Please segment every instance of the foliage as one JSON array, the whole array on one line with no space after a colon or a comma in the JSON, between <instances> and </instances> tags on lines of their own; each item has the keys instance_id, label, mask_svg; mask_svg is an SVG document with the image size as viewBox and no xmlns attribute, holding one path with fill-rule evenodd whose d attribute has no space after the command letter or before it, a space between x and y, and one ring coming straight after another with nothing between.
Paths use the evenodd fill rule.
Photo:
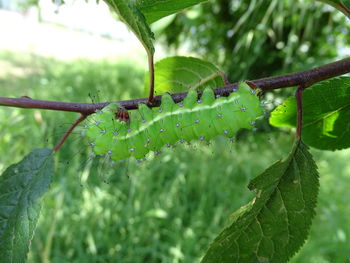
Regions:
<instances>
[{"instance_id":1,"label":"foliage","mask_svg":"<svg viewBox=\"0 0 350 263\"><path fill-rule=\"evenodd\" d=\"M252 197L245 187L253 176L261 172L275 160L287 155L293 138L289 133L270 133L242 134L237 143L228 147L222 139L213 142L210 148L200 148L196 145L168 150L154 160L140 164L132 162L118 169L106 168L103 164L87 162L86 148L74 134L57 154L56 159L58 166L54 181L44 200L42 212L31 248L29 262L127 262L198 262L210 242L227 222L228 216ZM54 100L65 100L68 95L74 101L90 101L86 87L95 94L100 93L100 100L105 100L105 94L125 99L142 95L142 71L134 64L123 62L77 60L69 62L69 68L66 62L20 54L0 54L0 58L9 62L17 74L1 77L2 95L26 94L34 98L49 99L51 93ZM350 151L332 152L311 151L318 163L321 180L319 204L309 240L291 262L346 262L349 258L347 253L350 233L347 212L350 208L347 198ZM47 111L35 111L13 108L0 108L0 151L1 157L0 170L35 146L56 143L74 117L63 113ZM28 133L32 133L31 140L27 139ZM27 74L18 74L21 70ZM132 78L126 78L126 73Z\"/></svg>"},{"instance_id":2,"label":"foliage","mask_svg":"<svg viewBox=\"0 0 350 263\"><path fill-rule=\"evenodd\" d=\"M317 83L303 92L303 107L304 111L303 124L303 132L302 136L306 143L315 148L326 150L337 150L350 147L350 138L348 135L349 129L349 125L348 121L350 116L349 105L350 107L350 77L341 77ZM271 115L270 123L277 127L295 127L296 123L296 102L294 97L290 97L281 105L274 110Z\"/></svg>"},{"instance_id":3,"label":"foliage","mask_svg":"<svg viewBox=\"0 0 350 263\"><path fill-rule=\"evenodd\" d=\"M324 4L311 0L303 1L275 0L247 1L221 0L203 4L188 12L177 14L169 25L157 34L164 37L166 45L176 49L180 48L185 44L194 52L205 59L211 61L220 66L232 80L254 79L273 75L283 72L290 72L305 69L328 60L336 56L339 49L343 43L349 44L349 23L335 10L324 8Z\"/></svg>"},{"instance_id":4,"label":"foliage","mask_svg":"<svg viewBox=\"0 0 350 263\"><path fill-rule=\"evenodd\" d=\"M347 16L350 18L350 1L348 0L318 0L320 1L328 4L334 7L345 14Z\"/></svg>"},{"instance_id":5,"label":"foliage","mask_svg":"<svg viewBox=\"0 0 350 263\"><path fill-rule=\"evenodd\" d=\"M285 262L298 251L305 241L314 216L319 186L317 168L307 147L300 141L296 141L292 151L286 160L277 162L251 181L247 187L257 195L251 202L234 213L229 224L214 241L205 256L203 262L265 262Z\"/></svg>"},{"instance_id":6,"label":"foliage","mask_svg":"<svg viewBox=\"0 0 350 263\"><path fill-rule=\"evenodd\" d=\"M168 57L155 63L155 94L161 94L165 92L180 92L187 91L190 89L203 89L206 87L219 87L224 85L223 74L214 64L192 57L187 57L176 56L172 57ZM149 77L146 73L145 82L145 94L148 94L149 82Z\"/></svg>"},{"instance_id":7,"label":"foliage","mask_svg":"<svg viewBox=\"0 0 350 263\"><path fill-rule=\"evenodd\" d=\"M33 151L19 163L12 165L6 169L0 178L0 206L1 210L0 225L0 257L2 262L24 262L26 258L29 249L29 245L33 237L37 221L39 216L40 206L39 200L48 189L51 182L51 177L53 173L53 160L52 151L48 149L38 149Z\"/></svg>"},{"instance_id":8,"label":"foliage","mask_svg":"<svg viewBox=\"0 0 350 263\"><path fill-rule=\"evenodd\" d=\"M148 24L150 24L164 17L178 12L184 9L209 0L185 0L187 1L179 0L137 0L136 5L145 16Z\"/></svg>"},{"instance_id":9,"label":"foliage","mask_svg":"<svg viewBox=\"0 0 350 263\"><path fill-rule=\"evenodd\" d=\"M154 36L149 27L143 14L142 14L134 3L128 0L104 0L118 15L123 22L128 25L128 26L134 33L138 38L143 45L149 55L153 55L154 51L153 40Z\"/></svg>"},{"instance_id":10,"label":"foliage","mask_svg":"<svg viewBox=\"0 0 350 263\"><path fill-rule=\"evenodd\" d=\"M240 262L286 262L301 248L307 237L314 216L319 185L316 165L307 147L301 140L297 139L291 152L285 160L276 163L250 182L249 188L255 192L255 199L235 212L224 230L216 237L203 258L202 262L230 262L234 259ZM38 200L48 189L53 168L52 154L51 150L44 149L34 151L18 164L10 166L0 179L0 189L3 189L0 197L2 222L0 232L0 255L8 261L24 262L38 217ZM244 29L242 36L234 47L233 52L239 52L248 56L241 65L241 76L249 76L242 69L250 68L251 75L264 72L251 66L259 60L254 52L249 53L253 38L258 38L261 46L272 39L277 40L276 49L281 40L269 26L272 20L272 29L282 22L291 28L288 34L288 47L284 55L283 66L290 67L294 53L293 47L298 43L298 37L306 41L315 36L311 32L310 20L306 19L307 26L303 28L306 7L299 12L296 4L289 5L293 8L291 19L272 14L274 8L288 6L286 1L275 1L252 1L227 36L231 41L240 28ZM151 2L147 1L105 0L124 22L136 35L147 51L151 81L153 80L153 34L149 26L150 23L160 18L177 12L202 1L185 1L180 5L177 0L155 1ZM347 77L336 82L337 92L328 89L337 81L320 84L314 93L324 90L322 95L334 96L328 105L322 105L323 101L311 101L317 105L307 103L312 100L306 96L305 101L313 116L306 114L305 123L310 126L309 136L303 136L313 145L314 134L321 134L321 141L329 139L329 123L333 128L335 120L347 109L348 86ZM195 89L220 76L226 82L222 73L215 70L215 66L210 66L211 74L200 75L195 87L180 87L184 90L191 89L183 103L186 111L193 111L193 106L201 102ZM198 143L184 147L194 147L210 156L220 145L220 137L215 146L202 145ZM116 180L115 175L110 177L111 172L105 173L91 164L89 171L94 174L102 175L105 182ZM214 103L204 107L232 111L219 103L230 99L220 98L216 101L210 89L211 94L210 101ZM196 59L176 57L172 60L188 60L187 70L193 70L197 75L204 70L200 67L192 67ZM164 261L168 260L146 250L142 257L142 261ZM118 233L134 238L139 242L138 234L133 227L134 222L128 222L127 231ZM147 211L146 215L161 219L167 217L167 212L158 209ZM230 17L231 2L225 1L225 9L216 9L222 18ZM177 261L183 260L184 256L178 246L171 247L170 252ZM174 103L169 95L163 95L162 107L169 106L171 113ZM295 121L295 107L290 101L286 104L289 112L286 117ZM331 135L342 138L349 135L348 129L341 131L339 125ZM87 245L95 255L99 247L88 234ZM284 123L284 116L280 116L282 106L271 118L271 122ZM126 261L122 254L118 252L122 245L118 244L112 251L119 261ZM221 127L214 122L212 117L206 118L206 129ZM282 67L281 60L276 64L273 55L270 60L274 64L270 69L264 68L265 72L276 71L277 66ZM45 247L42 259L46 262L51 248L50 241ZM169 70L169 63L158 63L157 72ZM241 106L239 100L234 100L232 104L237 104L243 113L252 107ZM172 81L183 81L188 82L189 78L177 74ZM303 49L300 45L300 51L310 50L307 56L312 57L314 50L308 45ZM227 53L211 53L219 57L224 54L226 59L232 56L232 50ZM250 20L254 10L259 8L261 16ZM334 149L348 147L344 142L340 145L337 137ZM201 174L202 165L196 165L190 170ZM248 125L247 119L233 116L237 121ZM166 236L155 239L161 248ZM328 123L327 127L315 125L320 120ZM246 132L239 132L236 137L244 140ZM105 162L109 153L99 154ZM284 26L279 28L279 35L284 36ZM157 123L152 110L146 109L153 114L150 121ZM224 152L220 151L220 158L214 161L224 160ZM228 166L219 166L211 175ZM197 254L191 262L200 260L201 255ZM336 50L332 46L324 58ZM266 55L269 49L262 49L259 54ZM143 246L147 248L150 241L149 236ZM170 64L170 70L176 70L178 66ZM186 153L183 146L179 146L179 152ZM78 142L82 149L86 153L86 146ZM171 159L160 159L161 165ZM132 129L135 122L131 121L128 131ZM140 203L133 207L139 209L144 205ZM121 196L124 202L130 202L125 196ZM206 89L202 98L204 103L206 99ZM96 262L106 260L97 256ZM111 142L103 141L104 148ZM158 157L154 156L153 162L159 161ZM221 125L229 125L225 122L217 122ZM125 167L128 174L129 161ZM303 110L298 102L298 111ZM54 228L48 236L52 238ZM294 28L295 16L298 22ZM259 31L258 23L262 29L270 29ZM192 117L189 113L189 120L193 123ZM105 135L106 130L102 130L100 134ZM158 177L160 171L153 171ZM84 182L88 176L83 173ZM301 135L299 128L296 138ZM120 190L115 188L117 197ZM256 94L247 90L249 95ZM299 115L298 125L302 122ZM261 33L261 39L255 32ZM250 28L257 28L253 33ZM206 62L199 62L202 67ZM165 140L160 135L158 140ZM97 127L100 122L94 122ZM193 129L193 135L198 131ZM58 204L62 204L62 197ZM151 96L153 91L151 83ZM96 209L92 206L94 214Z\"/></svg>"}]
</instances>

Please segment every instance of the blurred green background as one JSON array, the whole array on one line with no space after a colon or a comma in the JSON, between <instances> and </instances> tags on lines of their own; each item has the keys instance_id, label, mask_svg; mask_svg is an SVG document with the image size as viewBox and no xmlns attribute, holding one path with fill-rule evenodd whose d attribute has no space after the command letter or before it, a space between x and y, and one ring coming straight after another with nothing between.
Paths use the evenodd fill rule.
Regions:
<instances>
[{"instance_id":1,"label":"blurred green background","mask_svg":"<svg viewBox=\"0 0 350 263\"><path fill-rule=\"evenodd\" d=\"M117 168L109 168L102 162L88 161L88 150L79 134L73 134L56 156L56 171L50 191L45 196L42 212L31 248L29 262L122 262L130 263L153 262L198 262L211 241L223 227L232 212L250 200L252 195L246 187L249 181L278 159L285 157L293 143L294 132L275 130L262 121L258 133L242 133L237 143L230 145L223 138L219 138L208 147L198 145L184 146L164 150L162 154L144 163L128 162ZM187 42L187 53L201 55L221 66L233 80L266 76L302 69L347 55L346 45L350 40L347 34L349 27L344 19L330 8L312 1L298 1L291 7L291 1L243 1L242 6L236 1L224 0L198 7L174 17L158 25L157 34L167 54L182 53L180 44L178 50L176 44ZM0 50L0 96L27 96L39 99L86 102L142 97L145 65L126 58L84 58L65 60L17 50ZM313 224L310 237L301 251L293 258L292 262L350 262L350 225L349 210L350 150L334 152L323 152L311 149L320 171L321 185L317 215ZM0 173L11 164L20 160L34 148L52 147L76 118L77 114L0 107ZM270 95L266 98L278 102L286 94ZM239 23L246 9L254 9L248 18ZM230 40L232 23L238 30L234 40ZM306 40L298 36L305 33L307 23L311 23ZM295 45L287 41L295 34L298 40ZM300 51L301 44L310 47L304 52ZM236 51L231 48L245 39ZM267 14L265 8L271 8L273 2L276 6ZM247 46L247 32L253 35ZM207 41L202 40L201 34L206 35ZM271 36L277 37L274 43ZM230 19L236 19L233 24Z\"/></svg>"}]
</instances>

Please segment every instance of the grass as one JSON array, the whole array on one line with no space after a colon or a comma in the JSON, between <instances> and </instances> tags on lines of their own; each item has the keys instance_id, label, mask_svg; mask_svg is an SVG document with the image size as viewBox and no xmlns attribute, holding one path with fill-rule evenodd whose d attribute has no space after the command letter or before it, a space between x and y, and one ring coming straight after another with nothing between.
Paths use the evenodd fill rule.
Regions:
<instances>
[{"instance_id":1,"label":"grass","mask_svg":"<svg viewBox=\"0 0 350 263\"><path fill-rule=\"evenodd\" d=\"M45 198L35 237L32 243L29 262L59 263L68 262L121 262L125 263L152 262L198 262L210 243L226 223L229 215L253 197L246 187L248 182L275 161L285 156L291 147L293 135L280 132L268 133L244 134L237 144L228 146L225 140L219 138L209 147L178 147L173 150L166 150L158 157L140 164L131 161L115 169L92 162L86 162L88 154L86 148L77 136L72 136L56 157L57 168L51 188ZM124 99L141 96L143 91L143 71L131 62L96 61L78 60L69 63L22 54L0 53L0 60L6 67L0 77L1 96L19 96L26 95L32 98L90 102L89 92L95 100ZM318 209L309 240L292 262L350 262L349 251L350 227L348 193L350 175L349 150L337 152L313 151L321 176L321 185ZM10 108L0 108L0 172L35 148L51 147L77 116L73 114Z\"/></svg>"}]
</instances>

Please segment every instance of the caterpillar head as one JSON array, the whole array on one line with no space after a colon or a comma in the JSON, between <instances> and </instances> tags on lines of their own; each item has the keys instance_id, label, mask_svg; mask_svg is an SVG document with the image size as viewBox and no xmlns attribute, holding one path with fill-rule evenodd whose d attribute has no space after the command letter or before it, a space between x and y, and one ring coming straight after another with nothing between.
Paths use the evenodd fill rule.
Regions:
<instances>
[{"instance_id":1,"label":"caterpillar head","mask_svg":"<svg viewBox=\"0 0 350 263\"><path fill-rule=\"evenodd\" d=\"M115 118L121 121L126 122L130 122L130 116L128 111L123 107L119 107L117 111L115 113Z\"/></svg>"}]
</instances>

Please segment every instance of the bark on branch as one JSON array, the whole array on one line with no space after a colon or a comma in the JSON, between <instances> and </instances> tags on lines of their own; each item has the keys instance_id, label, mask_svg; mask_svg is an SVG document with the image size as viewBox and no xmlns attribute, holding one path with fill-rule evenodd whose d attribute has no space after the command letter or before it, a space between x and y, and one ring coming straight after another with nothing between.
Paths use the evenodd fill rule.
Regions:
<instances>
[{"instance_id":1,"label":"bark on branch","mask_svg":"<svg viewBox=\"0 0 350 263\"><path fill-rule=\"evenodd\" d=\"M350 72L350 57L342 60L305 71L255 80L249 81L262 90L271 90L299 86L308 87L315 83L334 77L342 75ZM0 97L0 106L53 110L60 111L77 112L85 116L94 113L97 109L101 109L112 102L94 103L85 103L63 102L38 100L27 98L12 98ZM137 109L139 104L143 103L147 104L149 98L140 98L142 99L137 99L121 101L112 101L121 104L126 110ZM214 88L215 95L228 96L238 84L236 83ZM176 103L181 101L186 97L187 92L173 94L171 95ZM160 106L161 96L155 96L152 102L152 107ZM199 90L199 95L202 93Z\"/></svg>"}]
</instances>

